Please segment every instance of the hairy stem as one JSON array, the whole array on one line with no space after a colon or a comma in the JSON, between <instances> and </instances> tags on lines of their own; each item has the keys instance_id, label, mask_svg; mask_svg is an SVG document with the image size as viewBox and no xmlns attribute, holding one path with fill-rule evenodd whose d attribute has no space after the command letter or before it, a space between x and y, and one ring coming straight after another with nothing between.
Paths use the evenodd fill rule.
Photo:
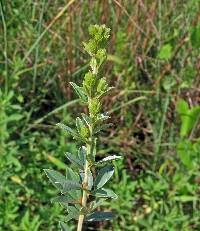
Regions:
<instances>
[{"instance_id":1,"label":"hairy stem","mask_svg":"<svg viewBox=\"0 0 200 231\"><path fill-rule=\"evenodd\" d=\"M88 177L89 167L89 163L87 159L86 161L84 171L83 187L84 189L87 189L83 190L82 201L82 207L86 207L87 203L87 192L86 190L87 190L88 184ZM84 219L84 215L82 213L79 217L77 231L82 231L82 228ZM87 146L87 155L89 154L91 149L91 145L89 143Z\"/></svg>"}]
</instances>

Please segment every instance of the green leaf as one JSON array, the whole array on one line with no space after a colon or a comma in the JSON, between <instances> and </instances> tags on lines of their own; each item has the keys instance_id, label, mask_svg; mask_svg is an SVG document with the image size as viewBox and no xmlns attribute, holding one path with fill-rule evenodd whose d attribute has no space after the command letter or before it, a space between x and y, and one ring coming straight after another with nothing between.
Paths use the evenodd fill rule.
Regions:
<instances>
[{"instance_id":1,"label":"green leaf","mask_svg":"<svg viewBox=\"0 0 200 231\"><path fill-rule=\"evenodd\" d=\"M103 113L105 114L101 113L103 114L99 114L97 118L97 121L101 121L102 122L110 118L112 118L107 114L109 113Z\"/></svg>"},{"instance_id":2,"label":"green leaf","mask_svg":"<svg viewBox=\"0 0 200 231\"><path fill-rule=\"evenodd\" d=\"M104 25L100 25L94 24L96 25L90 25L88 30L90 35L97 41L98 41L98 42L107 40L110 36L110 28L108 28Z\"/></svg>"},{"instance_id":3,"label":"green leaf","mask_svg":"<svg viewBox=\"0 0 200 231\"><path fill-rule=\"evenodd\" d=\"M46 169L44 170L46 174L50 180L54 185L56 187L60 190L61 190L62 193L65 193L71 190L74 190L81 189L81 185L78 183L71 180L66 180L66 179L63 175L58 172L53 170Z\"/></svg>"},{"instance_id":4,"label":"green leaf","mask_svg":"<svg viewBox=\"0 0 200 231\"><path fill-rule=\"evenodd\" d=\"M65 193L72 190L76 190L81 189L81 184L78 183L71 180L66 180L64 183L62 192Z\"/></svg>"},{"instance_id":5,"label":"green leaf","mask_svg":"<svg viewBox=\"0 0 200 231\"><path fill-rule=\"evenodd\" d=\"M177 112L179 113L181 120L182 124L181 122L180 136L183 137L187 135L188 135L190 128L190 121L189 112L189 108L188 104L184 100L180 100L179 102L178 100L177 107Z\"/></svg>"},{"instance_id":6,"label":"green leaf","mask_svg":"<svg viewBox=\"0 0 200 231\"><path fill-rule=\"evenodd\" d=\"M47 176L50 180L53 185L60 190L64 189L63 188L64 183L65 184L66 179L63 175L58 172L54 170L46 169L44 169L45 172Z\"/></svg>"},{"instance_id":7,"label":"green leaf","mask_svg":"<svg viewBox=\"0 0 200 231\"><path fill-rule=\"evenodd\" d=\"M71 168L67 167L66 168L66 179L71 180L76 182L80 182L80 178L78 174L79 173L74 172Z\"/></svg>"},{"instance_id":8,"label":"green leaf","mask_svg":"<svg viewBox=\"0 0 200 231\"><path fill-rule=\"evenodd\" d=\"M101 78L101 80L100 78L97 86L97 93L101 95L105 93L108 89L108 85L106 79L105 78Z\"/></svg>"},{"instance_id":9,"label":"green leaf","mask_svg":"<svg viewBox=\"0 0 200 231\"><path fill-rule=\"evenodd\" d=\"M114 214L110 212L95 212L91 214L86 217L87 221L92 222L92 221L96 221L109 220L114 218Z\"/></svg>"},{"instance_id":10,"label":"green leaf","mask_svg":"<svg viewBox=\"0 0 200 231\"><path fill-rule=\"evenodd\" d=\"M87 150L85 146L83 146L79 148L78 153L78 157L81 162L82 166L85 166L87 151Z\"/></svg>"},{"instance_id":11,"label":"green leaf","mask_svg":"<svg viewBox=\"0 0 200 231\"><path fill-rule=\"evenodd\" d=\"M108 198L117 199L118 197L113 191L109 189L102 188L97 190L96 190L93 192L92 193L95 197L106 198Z\"/></svg>"},{"instance_id":12,"label":"green leaf","mask_svg":"<svg viewBox=\"0 0 200 231\"><path fill-rule=\"evenodd\" d=\"M78 131L79 135L81 132L81 130L84 125L84 124L80 118L78 116L76 119L76 127Z\"/></svg>"},{"instance_id":13,"label":"green leaf","mask_svg":"<svg viewBox=\"0 0 200 231\"><path fill-rule=\"evenodd\" d=\"M72 219L78 219L78 218L80 214L79 210L75 207L73 206L68 206L68 214L65 219L66 222L70 221Z\"/></svg>"},{"instance_id":14,"label":"green leaf","mask_svg":"<svg viewBox=\"0 0 200 231\"><path fill-rule=\"evenodd\" d=\"M87 96L83 90L83 89L84 88L80 87L74 83L72 82L70 82L71 85L81 100L85 103L87 103Z\"/></svg>"},{"instance_id":15,"label":"green leaf","mask_svg":"<svg viewBox=\"0 0 200 231\"><path fill-rule=\"evenodd\" d=\"M77 158L79 157L76 155L76 156L68 152L65 153L65 154L69 161L76 165L77 166L82 169L84 169L84 166L81 160Z\"/></svg>"},{"instance_id":16,"label":"green leaf","mask_svg":"<svg viewBox=\"0 0 200 231\"><path fill-rule=\"evenodd\" d=\"M94 184L97 189L101 188L112 176L114 172L114 166L112 165L108 165L110 166L106 166L101 169L99 170L101 171L99 171Z\"/></svg>"},{"instance_id":17,"label":"green leaf","mask_svg":"<svg viewBox=\"0 0 200 231\"><path fill-rule=\"evenodd\" d=\"M101 108L101 103L99 99L97 98L93 98L93 99L89 101L89 105L88 105L90 116L93 118L100 112Z\"/></svg>"},{"instance_id":18,"label":"green leaf","mask_svg":"<svg viewBox=\"0 0 200 231\"><path fill-rule=\"evenodd\" d=\"M190 109L192 110L189 111L190 121L190 129L193 129L195 125L198 121L200 117L200 106L196 106Z\"/></svg>"},{"instance_id":19,"label":"green leaf","mask_svg":"<svg viewBox=\"0 0 200 231\"><path fill-rule=\"evenodd\" d=\"M89 136L89 130L88 128L82 120L78 117L76 119L76 124L77 130L79 134L83 139L87 139Z\"/></svg>"},{"instance_id":20,"label":"green leaf","mask_svg":"<svg viewBox=\"0 0 200 231\"><path fill-rule=\"evenodd\" d=\"M170 44L166 44L162 46L158 54L158 58L166 60L169 60L171 58L172 54L172 46Z\"/></svg>"},{"instance_id":21,"label":"green leaf","mask_svg":"<svg viewBox=\"0 0 200 231\"><path fill-rule=\"evenodd\" d=\"M85 165L86 157L86 153L87 151L85 146L81 146L83 147L80 147L77 154L72 154L68 152L65 153L66 156L70 162L74 164L79 168L83 170Z\"/></svg>"},{"instance_id":22,"label":"green leaf","mask_svg":"<svg viewBox=\"0 0 200 231\"><path fill-rule=\"evenodd\" d=\"M118 160L123 158L124 157L120 156L112 155L114 156L110 156L106 157L96 163L98 164L110 161Z\"/></svg>"},{"instance_id":23,"label":"green leaf","mask_svg":"<svg viewBox=\"0 0 200 231\"><path fill-rule=\"evenodd\" d=\"M91 118L87 115L83 113L81 113L83 120L88 127L91 126L92 120L91 122Z\"/></svg>"},{"instance_id":24,"label":"green leaf","mask_svg":"<svg viewBox=\"0 0 200 231\"><path fill-rule=\"evenodd\" d=\"M180 115L184 115L187 114L188 110L189 110L189 106L188 106L187 102L181 99L182 100L179 100L176 106L177 111Z\"/></svg>"},{"instance_id":25,"label":"green leaf","mask_svg":"<svg viewBox=\"0 0 200 231\"><path fill-rule=\"evenodd\" d=\"M200 116L200 107L198 106L194 107L191 109L189 109L188 103L183 100L179 100L177 104L177 111L179 114L180 115L182 124L181 125L180 136L183 137L187 136L189 133L193 128L197 122Z\"/></svg>"},{"instance_id":26,"label":"green leaf","mask_svg":"<svg viewBox=\"0 0 200 231\"><path fill-rule=\"evenodd\" d=\"M72 198L73 197L67 196L58 196L51 199L52 204L53 203L59 203L63 205L67 205L69 203L75 204L79 204L80 203L77 199L77 201Z\"/></svg>"},{"instance_id":27,"label":"green leaf","mask_svg":"<svg viewBox=\"0 0 200 231\"><path fill-rule=\"evenodd\" d=\"M107 58L106 49L98 49L96 54L96 58L98 61L98 66L101 66Z\"/></svg>"},{"instance_id":28,"label":"green leaf","mask_svg":"<svg viewBox=\"0 0 200 231\"><path fill-rule=\"evenodd\" d=\"M96 126L94 133L96 134L97 133L103 130L107 130L106 129L111 127L113 124L111 123L107 124L105 124Z\"/></svg>"},{"instance_id":29,"label":"green leaf","mask_svg":"<svg viewBox=\"0 0 200 231\"><path fill-rule=\"evenodd\" d=\"M92 74L90 70L89 72L85 74L83 84L83 88L89 97L93 97L94 93L96 90L95 83L96 85L96 77L93 73Z\"/></svg>"},{"instance_id":30,"label":"green leaf","mask_svg":"<svg viewBox=\"0 0 200 231\"><path fill-rule=\"evenodd\" d=\"M94 210L98 207L100 206L105 202L106 198L101 199L103 198L100 198L96 199L96 200L89 203L89 208L93 210Z\"/></svg>"},{"instance_id":31,"label":"green leaf","mask_svg":"<svg viewBox=\"0 0 200 231\"><path fill-rule=\"evenodd\" d=\"M61 123L57 123L56 125L58 126L69 133L70 134L75 138L77 139L79 137L78 133L74 131L74 130L67 126Z\"/></svg>"},{"instance_id":32,"label":"green leaf","mask_svg":"<svg viewBox=\"0 0 200 231\"><path fill-rule=\"evenodd\" d=\"M192 143L190 141L184 140L180 142L179 142L177 146L177 153L179 157L182 162L188 169L192 169L193 165L192 157L191 155L193 151Z\"/></svg>"},{"instance_id":33,"label":"green leaf","mask_svg":"<svg viewBox=\"0 0 200 231\"><path fill-rule=\"evenodd\" d=\"M191 29L190 36L190 40L193 47L194 48L198 49L200 46L200 23L198 24L194 27Z\"/></svg>"},{"instance_id":34,"label":"green leaf","mask_svg":"<svg viewBox=\"0 0 200 231\"><path fill-rule=\"evenodd\" d=\"M67 167L66 170L66 179L71 180L75 182L80 183L80 177L78 173L74 172L71 168ZM69 192L68 191L68 195L69 195L76 200L79 200L81 196L81 191L79 190L75 190L77 191Z\"/></svg>"},{"instance_id":35,"label":"green leaf","mask_svg":"<svg viewBox=\"0 0 200 231\"><path fill-rule=\"evenodd\" d=\"M60 221L59 224L61 228L61 231L71 231L68 227L66 223Z\"/></svg>"}]
</instances>

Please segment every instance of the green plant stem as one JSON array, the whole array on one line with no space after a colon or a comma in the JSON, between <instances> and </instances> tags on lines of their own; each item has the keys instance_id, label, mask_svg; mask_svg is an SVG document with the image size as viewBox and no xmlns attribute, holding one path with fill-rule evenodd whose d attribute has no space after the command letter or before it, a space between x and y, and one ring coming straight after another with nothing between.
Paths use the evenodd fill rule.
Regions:
<instances>
[{"instance_id":1,"label":"green plant stem","mask_svg":"<svg viewBox=\"0 0 200 231\"><path fill-rule=\"evenodd\" d=\"M90 166L91 166L88 160L88 159L93 162L94 161L94 157L93 153L95 148L95 141L93 133L93 126L91 126L90 129L90 142L91 143L87 144L87 157L84 170L83 188L87 190L83 190L82 201L82 207L87 207L87 196L88 178L88 173L90 170ZM84 223L84 216L82 213L79 217L77 231L82 231L83 221Z\"/></svg>"},{"instance_id":2,"label":"green plant stem","mask_svg":"<svg viewBox=\"0 0 200 231\"><path fill-rule=\"evenodd\" d=\"M78 224L77 231L82 231L82 227L84 218L84 215L80 215L79 217Z\"/></svg>"},{"instance_id":3,"label":"green plant stem","mask_svg":"<svg viewBox=\"0 0 200 231\"><path fill-rule=\"evenodd\" d=\"M88 186L88 177L89 167L89 163L87 159L86 161L84 171L84 177L83 184L83 188L86 189L86 190L83 190L82 201L82 207L86 207L87 203L87 191L86 191ZM82 229L84 218L84 214L83 214L79 215L79 217L77 231L81 231ZM89 143L87 146L87 157L88 155L89 154L91 149L91 145Z\"/></svg>"}]
</instances>

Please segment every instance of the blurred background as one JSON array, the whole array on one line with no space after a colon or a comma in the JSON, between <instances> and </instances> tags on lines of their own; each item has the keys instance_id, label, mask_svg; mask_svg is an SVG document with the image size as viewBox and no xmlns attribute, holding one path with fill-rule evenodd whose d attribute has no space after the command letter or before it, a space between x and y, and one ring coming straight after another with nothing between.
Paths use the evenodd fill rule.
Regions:
<instances>
[{"instance_id":1,"label":"blurred background","mask_svg":"<svg viewBox=\"0 0 200 231\"><path fill-rule=\"evenodd\" d=\"M69 163L64 156L64 151L75 152L78 146L74 141L54 125L60 121L73 126L75 116L86 110L72 90L69 81L81 83L88 66L88 58L83 49L82 42L88 38L87 28L91 24L104 24L111 28L111 36L108 48L108 59L104 73L110 84L116 88L104 100L104 109L111 114L113 126L101 134L98 143L97 159L110 154L122 155L124 160L115 162L116 171L109 186L120 196L116 201L106 202L104 207L115 211L116 217L113 221L87 225L85 230L142 231L181 231L200 230L200 142L198 138L200 133L198 120L199 116L200 92L200 0L55 0L0 0L0 151L0 231L59 231L58 220L64 220L65 212L59 205L50 203L50 198L56 195L56 191L45 176L42 169L47 168L63 171ZM75 222L69 225L74 231ZM177 110L177 101L182 100ZM190 115L186 119L185 114Z\"/></svg>"}]
</instances>

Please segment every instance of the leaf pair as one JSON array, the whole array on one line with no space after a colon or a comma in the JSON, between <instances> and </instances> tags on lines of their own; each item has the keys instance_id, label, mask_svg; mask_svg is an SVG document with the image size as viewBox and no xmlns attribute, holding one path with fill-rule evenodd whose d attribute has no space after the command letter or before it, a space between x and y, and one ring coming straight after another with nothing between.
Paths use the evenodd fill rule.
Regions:
<instances>
[{"instance_id":1,"label":"leaf pair","mask_svg":"<svg viewBox=\"0 0 200 231\"><path fill-rule=\"evenodd\" d=\"M61 129L65 130L68 134L72 135L72 137L78 140L81 139L81 138L78 133L68 126L61 123L60 123L55 124L61 128Z\"/></svg>"},{"instance_id":2,"label":"leaf pair","mask_svg":"<svg viewBox=\"0 0 200 231\"><path fill-rule=\"evenodd\" d=\"M81 184L76 181L72 180L69 180L64 176L60 173L54 170L46 169L44 170L47 176L53 185L57 188L63 193L67 193L69 191L81 189Z\"/></svg>"},{"instance_id":3,"label":"leaf pair","mask_svg":"<svg viewBox=\"0 0 200 231\"><path fill-rule=\"evenodd\" d=\"M85 93L84 89L76 84L72 82L70 82L71 86L72 86L76 93L79 97L83 103L87 103L87 95Z\"/></svg>"},{"instance_id":4,"label":"leaf pair","mask_svg":"<svg viewBox=\"0 0 200 231\"><path fill-rule=\"evenodd\" d=\"M86 153L87 151L85 146L81 146L83 147L80 147L77 154L75 155L76 154L72 154L68 152L65 153L65 154L69 161L79 168L82 169L84 169L86 158Z\"/></svg>"},{"instance_id":5,"label":"leaf pair","mask_svg":"<svg viewBox=\"0 0 200 231\"><path fill-rule=\"evenodd\" d=\"M102 189L98 189L94 191L93 190L93 195L98 198L104 198L117 199L118 197L113 191L109 189L101 188Z\"/></svg>"},{"instance_id":6,"label":"leaf pair","mask_svg":"<svg viewBox=\"0 0 200 231\"><path fill-rule=\"evenodd\" d=\"M64 130L71 135L72 135L73 138L80 141L85 142L87 141L87 136L88 138L89 133L88 129L86 127L82 126L82 122L80 122L80 118L78 117L76 122L77 130L78 131L76 131L68 126L61 123L59 123L55 124Z\"/></svg>"},{"instance_id":7,"label":"leaf pair","mask_svg":"<svg viewBox=\"0 0 200 231\"><path fill-rule=\"evenodd\" d=\"M113 219L114 216L113 213L109 212L95 212L91 214L86 217L86 220L90 222L97 221L108 220ZM66 224L67 223L61 222L60 223L61 231L70 231L70 230ZM74 216L76 217L75 213Z\"/></svg>"}]
</instances>

